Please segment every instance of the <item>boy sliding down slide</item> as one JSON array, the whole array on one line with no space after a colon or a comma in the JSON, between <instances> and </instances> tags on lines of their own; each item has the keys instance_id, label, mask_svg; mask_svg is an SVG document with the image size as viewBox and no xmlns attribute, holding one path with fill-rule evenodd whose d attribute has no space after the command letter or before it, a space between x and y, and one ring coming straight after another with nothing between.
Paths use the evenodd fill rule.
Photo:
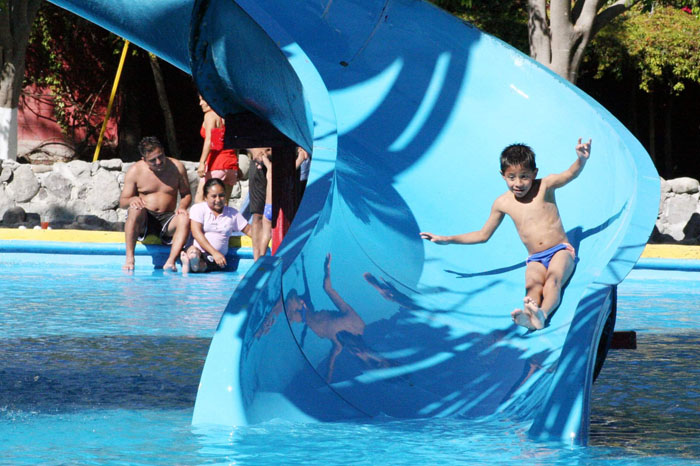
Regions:
<instances>
[{"instance_id":1,"label":"boy sliding down slide","mask_svg":"<svg viewBox=\"0 0 700 466\"><path fill-rule=\"evenodd\" d=\"M427 232L419 233L422 238L438 244L475 244L487 242L507 214L511 217L522 241L529 253L525 274L526 292L523 308L514 310L510 315L516 324L532 330L542 329L548 317L559 305L562 285L570 278L574 268L576 254L565 233L555 200L554 191L576 178L583 169L590 155L592 141L583 144L580 137L575 149L577 160L564 172L547 176L541 179L536 178L538 170L535 163L535 155L531 148L522 144L514 144L505 148L500 156L501 172L509 190L494 200L490 215L481 230L452 236L442 236Z\"/></svg>"}]
</instances>

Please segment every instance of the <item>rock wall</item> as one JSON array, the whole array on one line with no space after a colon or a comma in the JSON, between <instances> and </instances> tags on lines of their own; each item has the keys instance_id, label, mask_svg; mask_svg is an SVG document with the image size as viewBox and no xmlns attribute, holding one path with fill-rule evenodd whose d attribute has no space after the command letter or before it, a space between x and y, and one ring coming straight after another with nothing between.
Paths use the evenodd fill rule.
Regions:
<instances>
[{"instance_id":1,"label":"rock wall","mask_svg":"<svg viewBox=\"0 0 700 466\"><path fill-rule=\"evenodd\" d=\"M29 165L6 160L2 161L0 175L0 226L7 227L27 226L31 227L47 221L52 228L68 228L122 231L126 210L117 208L125 174L131 163L124 163L117 158L90 163L79 161L49 165ZM661 180L661 198L658 217L650 243L669 243L700 244L700 182L691 178L679 178L671 180ZM230 205L239 208L246 197L248 190L247 176L249 164L248 157L242 154L239 161L244 176L233 190ZM197 185L196 162L183 162L187 170L193 194Z\"/></svg>"},{"instance_id":2,"label":"rock wall","mask_svg":"<svg viewBox=\"0 0 700 466\"><path fill-rule=\"evenodd\" d=\"M661 197L657 222L649 242L658 243L700 244L700 181L690 178L685 177L669 180L661 180Z\"/></svg>"},{"instance_id":3,"label":"rock wall","mask_svg":"<svg viewBox=\"0 0 700 466\"><path fill-rule=\"evenodd\" d=\"M27 226L33 227L47 221L52 228L67 228L122 231L127 210L118 208L118 201L123 185L125 174L132 163L124 163L117 158L94 162L74 161L49 165L20 164L14 161L2 160L0 167L0 226L7 227ZM246 155L240 154L239 163L244 176L233 189L230 205L238 209L247 195L248 187L247 175L249 163ZM197 163L184 161L193 196L198 183Z\"/></svg>"}]
</instances>

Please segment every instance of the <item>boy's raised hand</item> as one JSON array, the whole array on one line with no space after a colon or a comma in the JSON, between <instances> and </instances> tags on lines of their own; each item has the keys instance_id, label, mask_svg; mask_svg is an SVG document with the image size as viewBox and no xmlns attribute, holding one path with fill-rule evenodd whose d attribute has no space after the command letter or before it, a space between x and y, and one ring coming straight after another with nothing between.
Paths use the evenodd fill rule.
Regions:
<instances>
[{"instance_id":1,"label":"boy's raised hand","mask_svg":"<svg viewBox=\"0 0 700 466\"><path fill-rule=\"evenodd\" d=\"M590 156L592 139L591 139L586 143L582 143L582 139L579 138L575 149L578 157L584 162L587 161Z\"/></svg>"}]
</instances>

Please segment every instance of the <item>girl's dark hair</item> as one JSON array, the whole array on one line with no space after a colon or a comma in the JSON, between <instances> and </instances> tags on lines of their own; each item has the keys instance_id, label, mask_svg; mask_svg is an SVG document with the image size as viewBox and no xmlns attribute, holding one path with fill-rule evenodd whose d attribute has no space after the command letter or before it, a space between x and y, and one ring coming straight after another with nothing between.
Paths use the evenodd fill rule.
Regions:
<instances>
[{"instance_id":1,"label":"girl's dark hair","mask_svg":"<svg viewBox=\"0 0 700 466\"><path fill-rule=\"evenodd\" d=\"M218 178L210 178L210 179L206 181L203 187L203 192L205 197L208 195L209 191L213 185L219 185L225 192L225 186L222 180Z\"/></svg>"},{"instance_id":2,"label":"girl's dark hair","mask_svg":"<svg viewBox=\"0 0 700 466\"><path fill-rule=\"evenodd\" d=\"M513 144L506 147L502 152L500 158L501 172L503 173L508 167L517 166L521 166L532 171L536 170L535 155L532 149L528 146L524 144Z\"/></svg>"}]
</instances>

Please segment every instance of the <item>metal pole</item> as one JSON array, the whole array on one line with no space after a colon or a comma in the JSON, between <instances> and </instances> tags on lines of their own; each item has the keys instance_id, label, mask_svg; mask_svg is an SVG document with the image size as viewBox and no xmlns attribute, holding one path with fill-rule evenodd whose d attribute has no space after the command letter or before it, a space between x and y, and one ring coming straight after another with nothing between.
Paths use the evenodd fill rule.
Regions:
<instances>
[{"instance_id":1,"label":"metal pole","mask_svg":"<svg viewBox=\"0 0 700 466\"><path fill-rule=\"evenodd\" d=\"M107 107L105 116L93 157L93 162L97 161L98 159L104 136L114 100L125 61L129 45L129 41L125 40L120 60Z\"/></svg>"}]
</instances>

